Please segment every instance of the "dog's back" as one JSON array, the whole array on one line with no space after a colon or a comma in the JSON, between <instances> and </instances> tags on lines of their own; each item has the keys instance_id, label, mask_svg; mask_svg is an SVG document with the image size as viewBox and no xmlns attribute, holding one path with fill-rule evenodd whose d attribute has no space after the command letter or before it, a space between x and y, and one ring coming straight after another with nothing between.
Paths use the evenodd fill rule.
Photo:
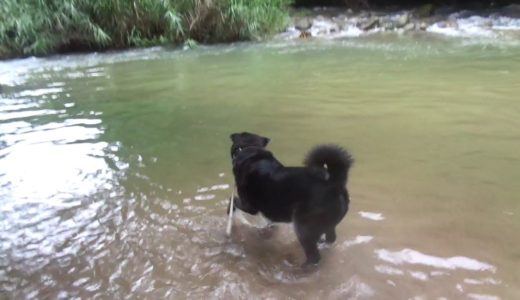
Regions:
<instances>
[{"instance_id":1,"label":"dog's back","mask_svg":"<svg viewBox=\"0 0 520 300\"><path fill-rule=\"evenodd\" d=\"M249 161L245 161L238 169L246 169L247 173L239 172L241 177L237 179L238 189L241 196L268 218L276 222L291 222L298 215L311 215L318 214L329 219L336 219L344 216L348 207L348 194L345 187L348 171L352 162L349 154L338 146L330 145L323 145L315 148L310 152L305 161L305 167L285 167L271 155L266 155L267 149L257 150L257 155L252 155ZM256 161L254 157L262 157Z\"/></svg>"}]
</instances>

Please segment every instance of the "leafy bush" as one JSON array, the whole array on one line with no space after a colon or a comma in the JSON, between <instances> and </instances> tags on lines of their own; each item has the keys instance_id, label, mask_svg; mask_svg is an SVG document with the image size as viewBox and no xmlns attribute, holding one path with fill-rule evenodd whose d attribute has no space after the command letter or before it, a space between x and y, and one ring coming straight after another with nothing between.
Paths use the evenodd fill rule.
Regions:
<instances>
[{"instance_id":1,"label":"leafy bush","mask_svg":"<svg viewBox=\"0 0 520 300\"><path fill-rule=\"evenodd\" d=\"M0 56L16 56L37 55L76 50L91 50L137 46L145 46L169 43L179 43L190 40L206 43L253 39L268 35L283 29L288 19L287 13L291 0L23 0L2 0L0 7Z\"/></svg>"}]
</instances>

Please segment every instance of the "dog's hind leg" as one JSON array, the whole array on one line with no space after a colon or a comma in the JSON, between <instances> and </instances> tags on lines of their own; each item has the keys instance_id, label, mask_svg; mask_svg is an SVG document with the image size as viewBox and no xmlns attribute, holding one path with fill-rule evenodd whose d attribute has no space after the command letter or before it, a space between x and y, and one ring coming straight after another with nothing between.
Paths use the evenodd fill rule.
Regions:
<instances>
[{"instance_id":1,"label":"dog's hind leg","mask_svg":"<svg viewBox=\"0 0 520 300\"><path fill-rule=\"evenodd\" d=\"M334 227L329 230L325 232L325 242L330 244L334 243L336 239L336 234L335 229Z\"/></svg>"},{"instance_id":2,"label":"dog's hind leg","mask_svg":"<svg viewBox=\"0 0 520 300\"><path fill-rule=\"evenodd\" d=\"M307 266L317 264L320 260L320 255L319 251L317 247L317 243L320 237L321 233L312 229L307 226L304 226L296 223L295 228L298 239L304 250L306 257L306 261L303 266Z\"/></svg>"}]
</instances>

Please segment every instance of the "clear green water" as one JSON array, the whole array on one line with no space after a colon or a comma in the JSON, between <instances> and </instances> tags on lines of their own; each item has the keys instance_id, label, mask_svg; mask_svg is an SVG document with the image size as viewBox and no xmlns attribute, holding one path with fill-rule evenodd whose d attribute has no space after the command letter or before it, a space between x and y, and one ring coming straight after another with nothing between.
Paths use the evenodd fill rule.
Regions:
<instances>
[{"instance_id":1,"label":"clear green water","mask_svg":"<svg viewBox=\"0 0 520 300\"><path fill-rule=\"evenodd\" d=\"M154 49L108 54L67 56L0 62L0 298L164 298L277 298L440 299L514 299L520 297L520 239L520 184L520 45L512 43L394 37L376 37L342 41L251 44L210 47L185 52ZM353 197L351 211L339 226L337 244L322 251L323 260L318 272L302 275L296 267L304 257L289 225L283 225L268 239L257 231L259 220L238 216L231 240L224 237L226 197L230 195L229 133L246 130L272 137L271 148L282 163L298 165L310 147L318 143L331 142L346 146L357 160L348 184Z\"/></svg>"}]
</instances>

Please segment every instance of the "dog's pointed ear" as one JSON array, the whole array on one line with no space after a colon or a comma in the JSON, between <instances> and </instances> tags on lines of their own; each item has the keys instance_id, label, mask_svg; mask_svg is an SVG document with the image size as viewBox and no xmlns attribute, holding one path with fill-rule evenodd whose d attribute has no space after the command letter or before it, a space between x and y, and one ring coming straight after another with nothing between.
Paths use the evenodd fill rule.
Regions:
<instances>
[{"instance_id":1,"label":"dog's pointed ear","mask_svg":"<svg viewBox=\"0 0 520 300\"><path fill-rule=\"evenodd\" d=\"M264 147L268 146L267 145L270 141L270 139L265 137L262 138L263 146Z\"/></svg>"},{"instance_id":2,"label":"dog's pointed ear","mask_svg":"<svg viewBox=\"0 0 520 300\"><path fill-rule=\"evenodd\" d=\"M230 135L230 138L233 143L236 143L239 135L238 133L234 133Z\"/></svg>"}]
</instances>

